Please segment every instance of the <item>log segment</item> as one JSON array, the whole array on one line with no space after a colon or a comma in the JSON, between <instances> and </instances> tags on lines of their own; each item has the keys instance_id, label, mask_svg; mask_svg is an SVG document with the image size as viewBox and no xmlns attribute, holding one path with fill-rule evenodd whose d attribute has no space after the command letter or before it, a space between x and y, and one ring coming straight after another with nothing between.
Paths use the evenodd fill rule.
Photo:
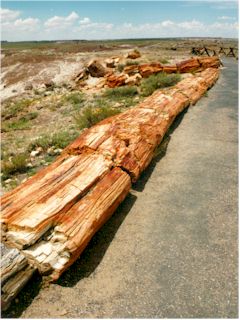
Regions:
<instances>
[{"instance_id":1,"label":"log segment","mask_svg":"<svg viewBox=\"0 0 240 320\"><path fill-rule=\"evenodd\" d=\"M11 302L17 295L32 276L36 268L30 266L25 256L21 254L17 249L13 249L6 254L1 261L1 309L6 310L9 306Z\"/></svg>"},{"instance_id":2,"label":"log segment","mask_svg":"<svg viewBox=\"0 0 240 320\"><path fill-rule=\"evenodd\" d=\"M98 124L84 131L82 135L66 148L57 160L51 165L2 198L3 207L1 216L3 240L11 247L18 248L28 261L29 265L38 269L41 274L48 275L49 279L56 280L80 255L98 229L105 223L128 193L132 182L136 181L141 173L148 165L152 159L154 152L177 115L186 107L195 103L217 80L219 73L218 68L209 68L204 71L183 80L174 87L158 91L135 107L120 114L102 121Z\"/></svg>"},{"instance_id":3,"label":"log segment","mask_svg":"<svg viewBox=\"0 0 240 320\"><path fill-rule=\"evenodd\" d=\"M212 57L204 57L192 58L181 62L174 65L167 66L159 63L151 63L147 64L135 65L126 66L123 71L120 75L110 74L106 76L106 85L111 88L117 87L130 84L129 81L129 76L137 75L143 78L147 78L152 75L162 72L169 74L174 73L191 73L200 72L208 68L218 68L221 63L220 59L216 56Z\"/></svg>"}]
</instances>

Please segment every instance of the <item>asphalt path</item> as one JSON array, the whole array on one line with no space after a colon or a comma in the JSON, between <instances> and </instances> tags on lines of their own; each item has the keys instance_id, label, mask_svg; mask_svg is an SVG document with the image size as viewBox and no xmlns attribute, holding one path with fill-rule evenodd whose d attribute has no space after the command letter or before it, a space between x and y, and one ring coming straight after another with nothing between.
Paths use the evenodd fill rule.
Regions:
<instances>
[{"instance_id":1,"label":"asphalt path","mask_svg":"<svg viewBox=\"0 0 240 320\"><path fill-rule=\"evenodd\" d=\"M114 215L96 235L81 257L61 278L57 283L41 289L38 275L27 285L18 299L5 315L6 317L41 318L132 318L238 318L238 210L237 206L238 190L238 69L237 62L232 59L225 59L220 78L215 86L194 106L177 118L157 156Z\"/></svg>"}]
</instances>

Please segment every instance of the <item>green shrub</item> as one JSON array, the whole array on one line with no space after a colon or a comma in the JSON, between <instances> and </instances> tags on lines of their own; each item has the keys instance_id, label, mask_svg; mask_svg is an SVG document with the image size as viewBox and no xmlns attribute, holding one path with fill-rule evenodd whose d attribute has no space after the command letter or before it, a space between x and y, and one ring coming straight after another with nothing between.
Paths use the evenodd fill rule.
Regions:
<instances>
[{"instance_id":1,"label":"green shrub","mask_svg":"<svg viewBox=\"0 0 240 320\"><path fill-rule=\"evenodd\" d=\"M119 72L122 72L125 66L125 64L118 64L117 69Z\"/></svg>"},{"instance_id":2,"label":"green shrub","mask_svg":"<svg viewBox=\"0 0 240 320\"><path fill-rule=\"evenodd\" d=\"M88 106L80 113L75 116L75 120L77 125L79 129L88 128L101 121L104 119L117 114L121 112L121 110L117 108L110 108L105 106L101 107L95 108Z\"/></svg>"},{"instance_id":3,"label":"green shrub","mask_svg":"<svg viewBox=\"0 0 240 320\"><path fill-rule=\"evenodd\" d=\"M28 99L25 99L12 103L6 106L4 110L2 112L2 117L5 118L9 119L16 116L21 112L25 110L29 107L32 102L32 100Z\"/></svg>"},{"instance_id":4,"label":"green shrub","mask_svg":"<svg viewBox=\"0 0 240 320\"><path fill-rule=\"evenodd\" d=\"M15 155L8 160L2 161L2 168L3 180L5 180L10 177L9 176L14 174L17 173L22 173L27 171L28 169L26 165L28 156L26 153L20 153L16 155Z\"/></svg>"},{"instance_id":5,"label":"green shrub","mask_svg":"<svg viewBox=\"0 0 240 320\"><path fill-rule=\"evenodd\" d=\"M126 62L126 66L135 65L139 65L139 62L135 60L127 60Z\"/></svg>"},{"instance_id":6,"label":"green shrub","mask_svg":"<svg viewBox=\"0 0 240 320\"><path fill-rule=\"evenodd\" d=\"M118 87L111 89L106 89L106 90L103 95L108 98L112 99L116 99L128 97L132 97L137 95L138 94L138 90L136 86L124 86L122 87Z\"/></svg>"},{"instance_id":7,"label":"green shrub","mask_svg":"<svg viewBox=\"0 0 240 320\"><path fill-rule=\"evenodd\" d=\"M11 121L7 121L4 123L2 125L1 131L4 132L6 132L18 130L23 130L28 129L30 128L30 124L28 120L25 118L23 117L17 120Z\"/></svg>"},{"instance_id":8,"label":"green shrub","mask_svg":"<svg viewBox=\"0 0 240 320\"><path fill-rule=\"evenodd\" d=\"M149 78L142 80L142 82L140 87L141 91L141 94L144 96L148 96L152 94L156 89L158 89L175 85L176 83L180 81L181 77L179 74L173 74L159 73L155 75L151 75Z\"/></svg>"},{"instance_id":9,"label":"green shrub","mask_svg":"<svg viewBox=\"0 0 240 320\"><path fill-rule=\"evenodd\" d=\"M27 149L30 152L38 147L42 147L42 148L45 152L49 147L54 146L62 149L64 148L77 137L79 133L75 131L71 132L64 131L62 132L58 132L51 135L45 135L37 139L31 143L30 144Z\"/></svg>"}]
</instances>

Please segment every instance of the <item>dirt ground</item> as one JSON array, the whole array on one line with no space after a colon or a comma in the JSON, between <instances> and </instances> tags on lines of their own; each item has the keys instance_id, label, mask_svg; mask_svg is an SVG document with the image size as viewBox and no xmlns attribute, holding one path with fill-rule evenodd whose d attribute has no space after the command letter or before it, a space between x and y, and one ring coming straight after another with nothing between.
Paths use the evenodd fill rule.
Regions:
<instances>
[{"instance_id":1,"label":"dirt ground","mask_svg":"<svg viewBox=\"0 0 240 320\"><path fill-rule=\"evenodd\" d=\"M81 257L68 271L64 273L58 282L41 289L41 279L36 274L3 317L42 318L191 318L238 318L238 257L237 228L238 134L238 72L237 63L233 58L224 59L224 66L217 84L199 102L177 118L165 142L165 153L162 148L158 155L133 188L131 192L113 216L95 236Z\"/></svg>"}]
</instances>

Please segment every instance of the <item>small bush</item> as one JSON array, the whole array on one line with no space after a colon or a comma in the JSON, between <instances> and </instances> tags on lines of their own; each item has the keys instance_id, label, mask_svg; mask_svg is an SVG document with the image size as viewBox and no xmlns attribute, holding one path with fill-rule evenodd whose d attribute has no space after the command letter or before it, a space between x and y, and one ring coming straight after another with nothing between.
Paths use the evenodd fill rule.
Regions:
<instances>
[{"instance_id":1,"label":"small bush","mask_svg":"<svg viewBox=\"0 0 240 320\"><path fill-rule=\"evenodd\" d=\"M77 125L79 129L88 128L103 120L104 119L117 114L121 112L121 110L117 108L101 107L95 108L88 106L82 112L75 116L75 120Z\"/></svg>"},{"instance_id":2,"label":"small bush","mask_svg":"<svg viewBox=\"0 0 240 320\"><path fill-rule=\"evenodd\" d=\"M2 117L5 118L9 119L13 117L15 117L21 112L25 110L29 107L32 102L32 100L28 99L25 99L12 103L5 107L5 108L2 112Z\"/></svg>"},{"instance_id":3,"label":"small bush","mask_svg":"<svg viewBox=\"0 0 240 320\"><path fill-rule=\"evenodd\" d=\"M119 72L122 72L125 66L125 64L118 64L117 69Z\"/></svg>"},{"instance_id":4,"label":"small bush","mask_svg":"<svg viewBox=\"0 0 240 320\"><path fill-rule=\"evenodd\" d=\"M70 132L64 131L62 132L55 133L52 135L45 135L37 139L28 146L27 150L30 152L38 147L42 147L42 148L45 152L49 147L54 146L62 149L64 148L78 136L78 132L74 131L75 132Z\"/></svg>"},{"instance_id":5,"label":"small bush","mask_svg":"<svg viewBox=\"0 0 240 320\"><path fill-rule=\"evenodd\" d=\"M136 86L125 86L123 87L119 87L111 89L106 89L105 93L104 91L104 96L111 99L115 99L128 97L132 97L137 95L138 94L138 90Z\"/></svg>"},{"instance_id":6,"label":"small bush","mask_svg":"<svg viewBox=\"0 0 240 320\"><path fill-rule=\"evenodd\" d=\"M14 131L19 130L23 130L28 129L30 128L30 124L28 120L25 118L23 117L18 120L11 121L7 121L4 123L2 125L1 131L4 132Z\"/></svg>"},{"instance_id":7,"label":"small bush","mask_svg":"<svg viewBox=\"0 0 240 320\"><path fill-rule=\"evenodd\" d=\"M175 85L176 83L180 81L181 77L179 74L174 74L158 73L158 74L150 76L149 78L145 79L142 81L140 89L141 89L141 93L143 96L147 96L151 95L154 91L158 89Z\"/></svg>"},{"instance_id":8,"label":"small bush","mask_svg":"<svg viewBox=\"0 0 240 320\"><path fill-rule=\"evenodd\" d=\"M9 176L14 174L17 173L23 173L27 171L29 169L26 167L28 155L25 153L20 153L16 155L15 155L9 160L3 161L2 163L2 167L3 179L6 180Z\"/></svg>"},{"instance_id":9,"label":"small bush","mask_svg":"<svg viewBox=\"0 0 240 320\"><path fill-rule=\"evenodd\" d=\"M126 66L135 65L139 65L139 62L138 61L128 60L126 62Z\"/></svg>"}]
</instances>

